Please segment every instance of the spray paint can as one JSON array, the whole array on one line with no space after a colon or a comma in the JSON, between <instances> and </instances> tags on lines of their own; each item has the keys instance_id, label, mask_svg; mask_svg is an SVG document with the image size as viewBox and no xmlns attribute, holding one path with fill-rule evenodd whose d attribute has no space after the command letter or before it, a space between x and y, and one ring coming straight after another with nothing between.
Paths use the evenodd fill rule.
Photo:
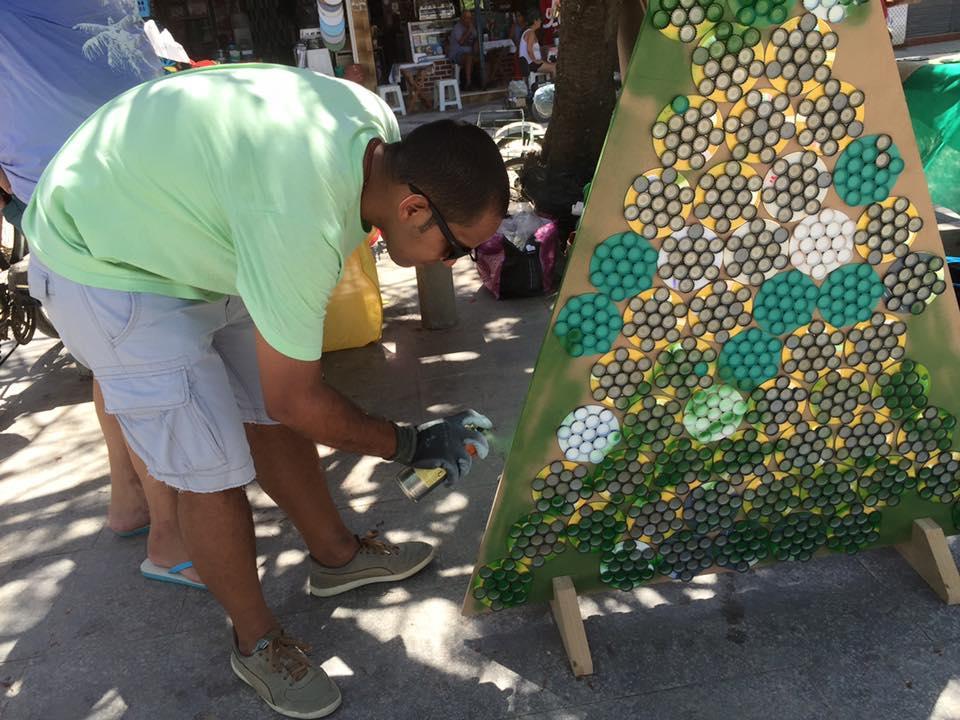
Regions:
<instances>
[{"instance_id":1,"label":"spray paint can","mask_svg":"<svg viewBox=\"0 0 960 720\"><path fill-rule=\"evenodd\" d=\"M405 467L397 476L397 481L406 496L413 501L417 502L443 482L447 473L443 468L419 468ZM476 451L472 445L467 445L467 451L472 456L476 456Z\"/></svg>"}]
</instances>

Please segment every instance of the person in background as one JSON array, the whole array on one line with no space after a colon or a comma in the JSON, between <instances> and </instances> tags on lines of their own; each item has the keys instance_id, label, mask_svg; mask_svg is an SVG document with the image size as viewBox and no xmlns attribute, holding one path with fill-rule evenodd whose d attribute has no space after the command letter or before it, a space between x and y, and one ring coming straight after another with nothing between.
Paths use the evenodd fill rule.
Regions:
<instances>
[{"instance_id":1,"label":"person in background","mask_svg":"<svg viewBox=\"0 0 960 720\"><path fill-rule=\"evenodd\" d=\"M522 36L527 26L524 12L518 11L512 14L512 19L508 37L514 42L518 53L520 49Z\"/></svg>"},{"instance_id":2,"label":"person in background","mask_svg":"<svg viewBox=\"0 0 960 720\"><path fill-rule=\"evenodd\" d=\"M144 34L134 0L52 0L39 4L32 0L8 0L0 6L0 168L7 191L13 196L3 215L16 224L33 193L43 171L65 140L102 104L135 85L162 75L162 67ZM147 577L194 585L200 582L195 570L190 567L177 522L177 492L137 472L115 416L106 412L98 383L93 382L94 403L108 451L111 485L107 525L121 537L142 534L148 530L147 557L141 569ZM168 577L169 568L182 568Z\"/></svg>"},{"instance_id":3,"label":"person in background","mask_svg":"<svg viewBox=\"0 0 960 720\"><path fill-rule=\"evenodd\" d=\"M520 59L526 61L530 72L546 73L552 79L557 71L555 63L546 61L543 56L538 36L543 24L542 16L539 10L532 10L527 13L528 23L527 30L522 34L520 45Z\"/></svg>"},{"instance_id":4,"label":"person in background","mask_svg":"<svg viewBox=\"0 0 960 720\"><path fill-rule=\"evenodd\" d=\"M473 70L479 59L479 40L475 24L473 12L466 9L452 29L448 38L447 57L454 63L462 67L464 76L462 85L464 89L471 88L473 81Z\"/></svg>"}]
</instances>

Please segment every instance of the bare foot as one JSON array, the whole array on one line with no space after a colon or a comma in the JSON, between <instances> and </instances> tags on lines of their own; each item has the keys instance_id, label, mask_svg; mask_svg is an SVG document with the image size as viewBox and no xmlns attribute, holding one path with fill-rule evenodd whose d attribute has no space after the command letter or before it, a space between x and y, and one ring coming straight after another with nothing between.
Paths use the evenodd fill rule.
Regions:
<instances>
[{"instance_id":1,"label":"bare foot","mask_svg":"<svg viewBox=\"0 0 960 720\"><path fill-rule=\"evenodd\" d=\"M126 533L148 525L150 521L149 510L141 495L142 506L122 507L112 499L108 512L107 525L114 533Z\"/></svg>"},{"instance_id":2,"label":"bare foot","mask_svg":"<svg viewBox=\"0 0 960 720\"><path fill-rule=\"evenodd\" d=\"M147 557L156 565L166 568L172 567L188 560L189 556L178 531L168 527L152 525L148 536ZM195 568L191 567L181 571L180 575L196 582L203 582Z\"/></svg>"}]
</instances>

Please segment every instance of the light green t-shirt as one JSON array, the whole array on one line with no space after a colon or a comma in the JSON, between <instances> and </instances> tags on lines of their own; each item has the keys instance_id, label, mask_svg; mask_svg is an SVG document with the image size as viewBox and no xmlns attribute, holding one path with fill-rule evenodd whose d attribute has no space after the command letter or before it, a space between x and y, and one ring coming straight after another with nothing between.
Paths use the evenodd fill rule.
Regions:
<instances>
[{"instance_id":1,"label":"light green t-shirt","mask_svg":"<svg viewBox=\"0 0 960 720\"><path fill-rule=\"evenodd\" d=\"M179 73L137 86L103 106L72 135L44 172L23 220L31 248L51 269L79 283L97 287L206 300L228 295L241 295L260 333L276 350L294 359L311 360L321 357L325 308L346 258L366 236L359 213L365 147L374 136L391 143L400 140L396 119L387 105L361 86L304 70L272 65L231 65Z\"/></svg>"}]
</instances>

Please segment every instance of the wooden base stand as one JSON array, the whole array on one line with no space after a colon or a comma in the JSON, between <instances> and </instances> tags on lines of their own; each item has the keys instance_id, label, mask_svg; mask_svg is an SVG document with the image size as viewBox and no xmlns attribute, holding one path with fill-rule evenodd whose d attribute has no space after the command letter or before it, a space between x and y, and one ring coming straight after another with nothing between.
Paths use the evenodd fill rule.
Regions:
<instances>
[{"instance_id":1,"label":"wooden base stand","mask_svg":"<svg viewBox=\"0 0 960 720\"><path fill-rule=\"evenodd\" d=\"M928 518L914 520L911 540L896 546L897 550L945 603L951 605L960 603L960 575L941 528L937 523Z\"/></svg>"},{"instance_id":2,"label":"wooden base stand","mask_svg":"<svg viewBox=\"0 0 960 720\"><path fill-rule=\"evenodd\" d=\"M579 677L593 674L593 664L578 601L576 590L572 580L569 576L553 578L554 597L549 603L574 675Z\"/></svg>"}]
</instances>

